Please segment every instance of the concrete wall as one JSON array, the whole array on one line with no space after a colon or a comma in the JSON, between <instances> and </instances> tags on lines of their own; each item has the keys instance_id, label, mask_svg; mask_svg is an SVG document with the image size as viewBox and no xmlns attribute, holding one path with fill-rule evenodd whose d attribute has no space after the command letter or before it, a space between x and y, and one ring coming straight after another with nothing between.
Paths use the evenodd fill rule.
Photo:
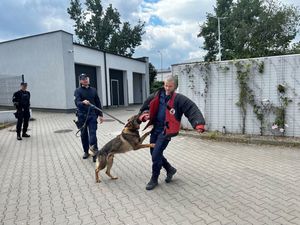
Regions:
<instances>
[{"instance_id":1,"label":"concrete wall","mask_svg":"<svg viewBox=\"0 0 300 225\"><path fill-rule=\"evenodd\" d=\"M110 69L120 70L123 71L124 89L125 93L124 94L125 105L134 103L133 94L133 73L138 73L142 74L143 78L144 90L143 97L144 101L149 92L149 78L148 67L147 63L125 57L103 52L90 48L74 44L74 59L75 63L87 65L96 67L97 69L98 93L101 99L104 106L106 105L106 98L108 99L108 105L111 105L109 70ZM105 80L104 54L106 55L106 59L107 87L108 96L106 97ZM104 84L99 86L99 83Z\"/></svg>"},{"instance_id":2,"label":"concrete wall","mask_svg":"<svg viewBox=\"0 0 300 225\"><path fill-rule=\"evenodd\" d=\"M65 77L65 73L74 74L73 61L73 55L68 53L68 50L73 48L68 42L72 44L72 35L64 32L54 32L45 34L38 35L2 43L0 43L0 70L2 74L25 74L25 81L28 82L28 89L31 93L31 107L43 108L66 109L70 107L69 101L73 87L68 85L74 83L74 76Z\"/></svg>"},{"instance_id":3,"label":"concrete wall","mask_svg":"<svg viewBox=\"0 0 300 225\"><path fill-rule=\"evenodd\" d=\"M172 71L170 70L158 70L157 73L156 77L156 81L163 81L168 77L172 76Z\"/></svg>"},{"instance_id":4,"label":"concrete wall","mask_svg":"<svg viewBox=\"0 0 300 225\"><path fill-rule=\"evenodd\" d=\"M253 91L256 101L260 104L263 100L267 100L275 106L280 106L279 96L277 89L278 84L284 84L287 90L285 96L292 100L288 105L286 112L286 124L289 126L285 128L285 135L300 137L300 55L288 55L286 56L280 56L241 60L216 62L208 64L199 62L195 63L172 65L173 74L178 76L180 93L184 94L193 100L201 110L205 116L207 128L212 131L216 130L222 131L224 126L229 133L242 133L242 116L241 111L237 104L239 100L239 87L236 64L238 61L246 65L250 65L250 78L248 82L249 86ZM254 113L252 105L247 105L246 126L246 134L260 134L260 122ZM264 135L281 134L271 128L274 122L275 116L275 112L265 113ZM191 128L187 120L183 119L182 126ZM263 73L259 72L259 66L262 62L264 66Z\"/></svg>"},{"instance_id":5,"label":"concrete wall","mask_svg":"<svg viewBox=\"0 0 300 225\"><path fill-rule=\"evenodd\" d=\"M96 67L98 92L104 106L106 105L106 98L108 98L108 105L110 105L110 96L109 69L115 69L123 71L124 85L124 95L125 105L134 103L133 98L133 73L140 73L143 77L143 100L149 93L149 82L148 63L143 62L125 57L107 53L73 43L73 38L72 34L62 31L56 31L0 43L0 74L25 75L25 80L28 84L28 89L31 93L31 106L35 108L56 109L72 109L75 107L74 102L74 91L76 87L75 74L75 63L92 66ZM107 78L108 96L106 96L105 79L104 54L106 54L107 72Z\"/></svg>"}]
</instances>

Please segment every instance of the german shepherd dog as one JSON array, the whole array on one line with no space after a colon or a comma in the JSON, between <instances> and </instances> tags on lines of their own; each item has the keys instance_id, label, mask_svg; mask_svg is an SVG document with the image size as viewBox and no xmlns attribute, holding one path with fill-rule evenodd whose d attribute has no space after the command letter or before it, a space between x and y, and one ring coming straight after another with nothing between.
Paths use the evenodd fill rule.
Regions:
<instances>
[{"instance_id":1,"label":"german shepherd dog","mask_svg":"<svg viewBox=\"0 0 300 225\"><path fill-rule=\"evenodd\" d=\"M122 131L120 135L111 140L107 143L98 151L94 150L93 146L89 149L89 153L93 156L97 155L97 160L95 172L96 183L100 183L99 172L107 166L106 173L111 179L119 179L111 175L110 171L112 167L113 163L114 154L121 153L125 153L131 150L137 150L143 148L153 148L156 144L142 144L145 138L150 134L151 130L146 132L141 138L139 134L139 130L141 122L139 119L139 115L135 115L128 119L127 123Z\"/></svg>"}]
</instances>

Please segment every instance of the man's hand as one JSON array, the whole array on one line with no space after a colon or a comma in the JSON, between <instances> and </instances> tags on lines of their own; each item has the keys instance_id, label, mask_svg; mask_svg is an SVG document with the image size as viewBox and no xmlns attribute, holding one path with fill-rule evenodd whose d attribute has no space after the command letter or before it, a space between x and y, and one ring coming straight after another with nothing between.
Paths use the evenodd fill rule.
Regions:
<instances>
[{"instance_id":1,"label":"man's hand","mask_svg":"<svg viewBox=\"0 0 300 225\"><path fill-rule=\"evenodd\" d=\"M198 131L196 132L203 133L205 130L204 125L200 124L198 124L195 129Z\"/></svg>"},{"instance_id":2,"label":"man's hand","mask_svg":"<svg viewBox=\"0 0 300 225\"><path fill-rule=\"evenodd\" d=\"M144 112L146 113L142 113L139 117L139 120L143 122L145 122L150 119L150 116L148 112Z\"/></svg>"},{"instance_id":3,"label":"man's hand","mask_svg":"<svg viewBox=\"0 0 300 225\"><path fill-rule=\"evenodd\" d=\"M100 124L103 123L104 119L104 118L100 116L98 117L99 119Z\"/></svg>"},{"instance_id":4,"label":"man's hand","mask_svg":"<svg viewBox=\"0 0 300 225\"><path fill-rule=\"evenodd\" d=\"M81 102L86 105L90 105L90 102L88 100L85 100Z\"/></svg>"}]
</instances>

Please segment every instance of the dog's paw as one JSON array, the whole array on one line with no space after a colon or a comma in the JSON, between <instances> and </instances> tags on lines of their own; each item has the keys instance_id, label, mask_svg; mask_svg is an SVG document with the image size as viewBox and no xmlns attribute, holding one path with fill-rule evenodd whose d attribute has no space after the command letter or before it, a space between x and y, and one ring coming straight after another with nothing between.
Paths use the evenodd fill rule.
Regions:
<instances>
[{"instance_id":1,"label":"dog's paw","mask_svg":"<svg viewBox=\"0 0 300 225\"><path fill-rule=\"evenodd\" d=\"M99 180L96 180L96 183L100 183L101 182L100 178Z\"/></svg>"},{"instance_id":2,"label":"dog's paw","mask_svg":"<svg viewBox=\"0 0 300 225\"><path fill-rule=\"evenodd\" d=\"M148 145L150 145L150 148L154 148L156 146L154 145L156 144L152 143Z\"/></svg>"}]
</instances>

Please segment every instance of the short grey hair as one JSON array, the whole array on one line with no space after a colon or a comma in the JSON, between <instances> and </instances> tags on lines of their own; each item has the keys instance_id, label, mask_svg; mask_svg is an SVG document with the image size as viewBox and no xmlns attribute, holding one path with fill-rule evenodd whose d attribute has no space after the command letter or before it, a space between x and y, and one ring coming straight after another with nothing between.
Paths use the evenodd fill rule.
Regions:
<instances>
[{"instance_id":1,"label":"short grey hair","mask_svg":"<svg viewBox=\"0 0 300 225\"><path fill-rule=\"evenodd\" d=\"M174 82L176 85L176 78L173 76L169 76L165 78L164 81L165 82Z\"/></svg>"}]
</instances>

